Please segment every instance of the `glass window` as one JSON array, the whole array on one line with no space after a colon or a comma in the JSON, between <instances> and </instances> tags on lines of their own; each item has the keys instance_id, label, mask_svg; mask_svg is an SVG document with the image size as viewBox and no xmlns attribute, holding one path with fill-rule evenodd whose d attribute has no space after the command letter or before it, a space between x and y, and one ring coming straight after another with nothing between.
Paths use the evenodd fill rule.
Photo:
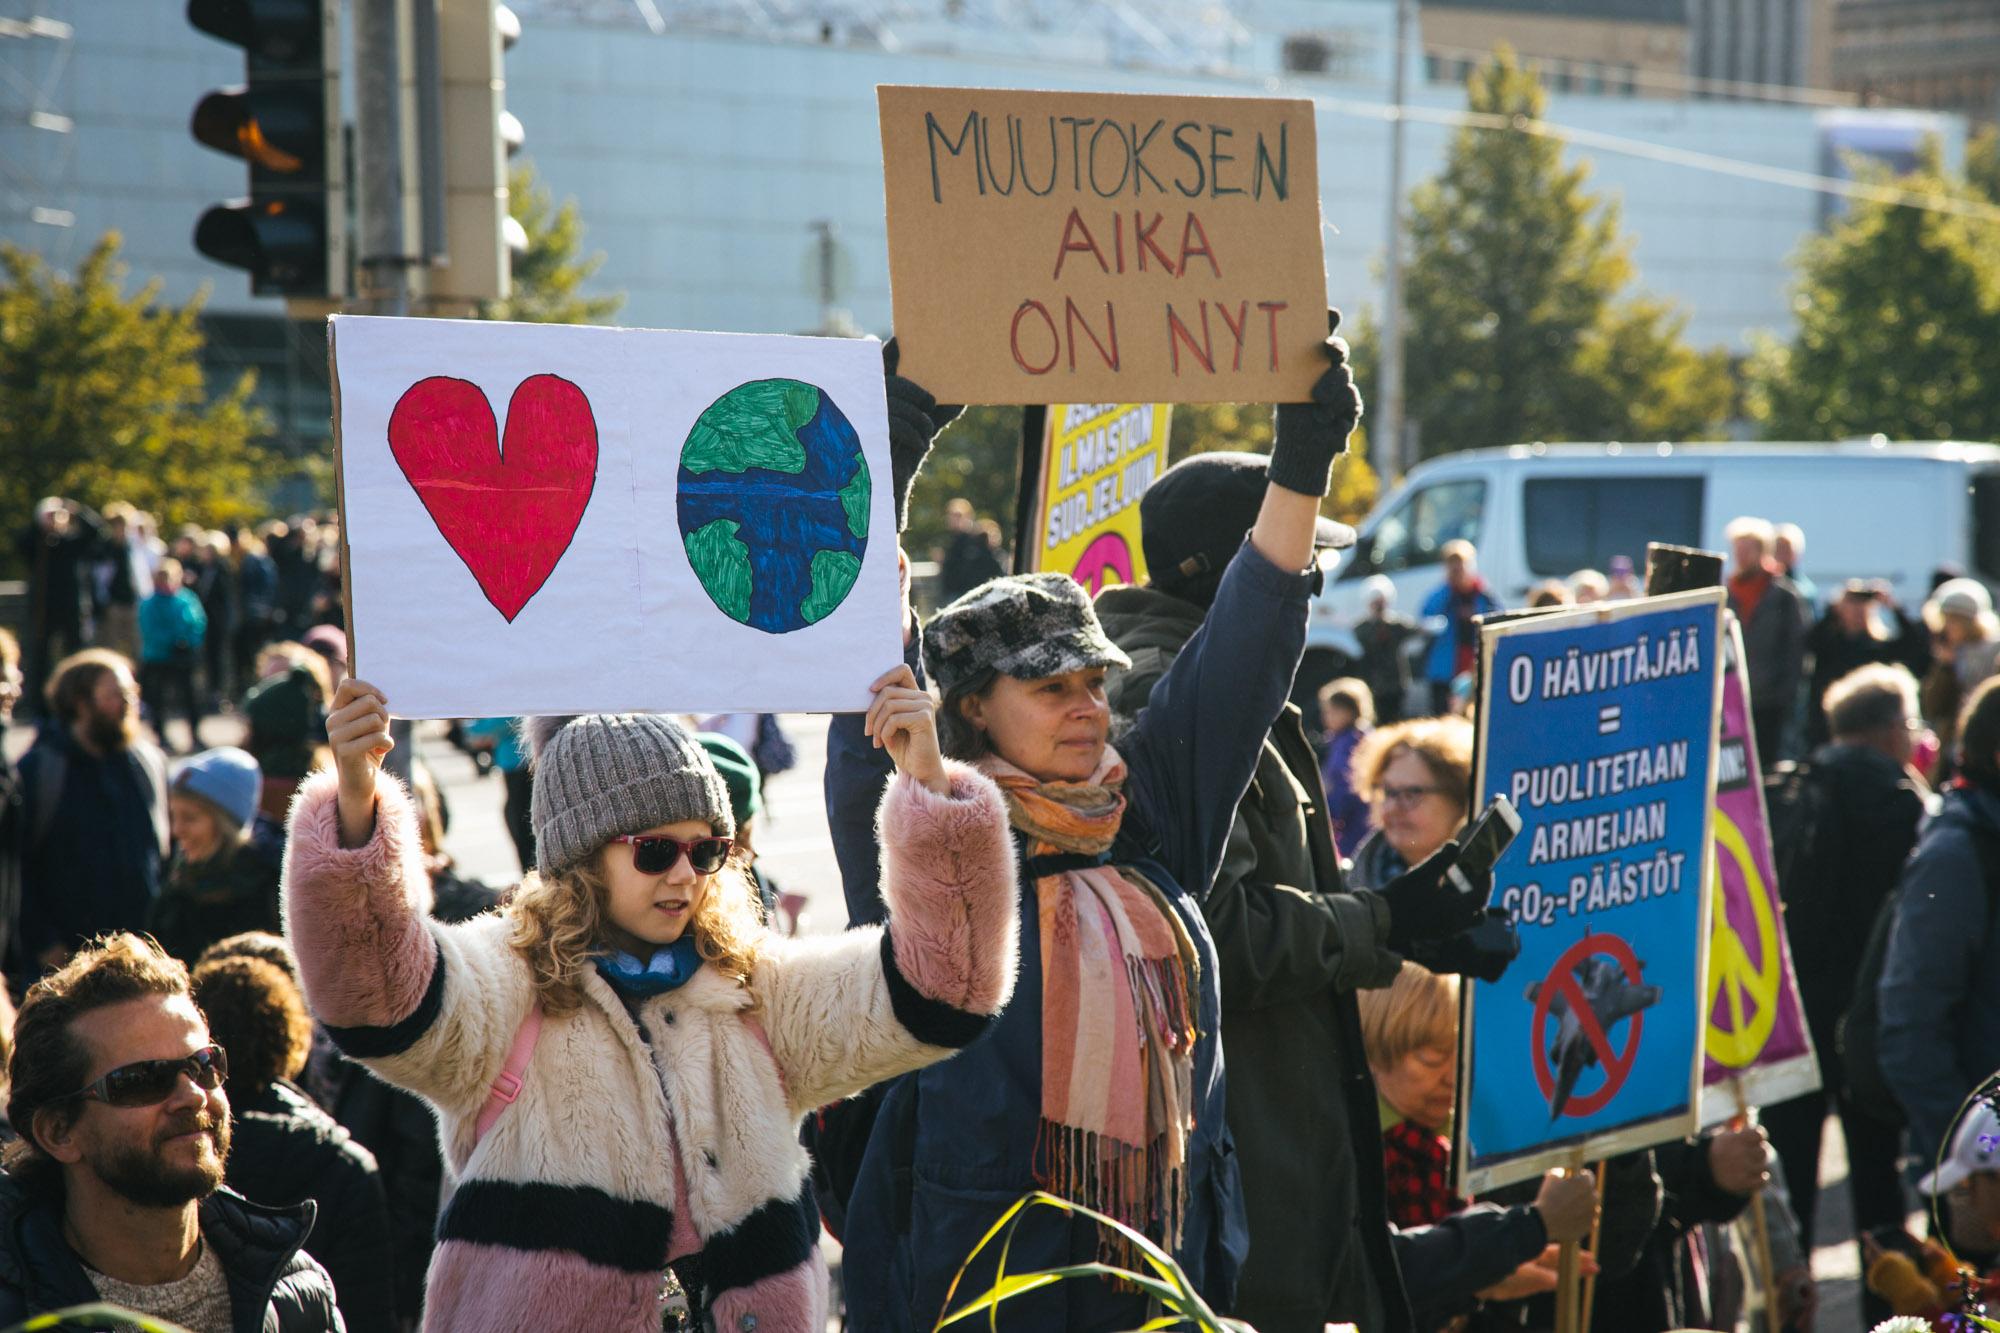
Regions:
<instances>
[{"instance_id":1,"label":"glass window","mask_svg":"<svg viewBox=\"0 0 2000 1333\"><path fill-rule=\"evenodd\" d=\"M1622 477L1534 478L1524 482L1524 518L1528 566L1536 576L1562 578L1582 569L1606 570L1613 556L1624 555L1643 568L1646 545L1654 541L1691 546L1700 544L1704 483L1701 477Z\"/></svg>"},{"instance_id":2,"label":"glass window","mask_svg":"<svg viewBox=\"0 0 2000 1333\"><path fill-rule=\"evenodd\" d=\"M1358 578L1439 563L1443 546L1454 540L1479 542L1486 488L1484 481L1468 479L1440 482L1414 491L1380 521L1369 538L1358 546L1352 559L1343 566L1340 579Z\"/></svg>"}]
</instances>

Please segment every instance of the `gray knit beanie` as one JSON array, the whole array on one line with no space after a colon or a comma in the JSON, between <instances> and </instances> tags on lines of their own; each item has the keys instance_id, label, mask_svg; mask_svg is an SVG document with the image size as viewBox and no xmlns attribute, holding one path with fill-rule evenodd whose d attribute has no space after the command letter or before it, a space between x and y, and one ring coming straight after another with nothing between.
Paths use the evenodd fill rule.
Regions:
<instances>
[{"instance_id":1,"label":"gray knit beanie","mask_svg":"<svg viewBox=\"0 0 2000 1333\"><path fill-rule=\"evenodd\" d=\"M694 818L708 822L719 836L734 836L735 828L727 788L706 753L691 733L667 717L651 714L600 714L575 717L526 718L523 727L533 758L531 818L536 838L538 871L553 875L579 864L614 837Z\"/></svg>"}]
</instances>

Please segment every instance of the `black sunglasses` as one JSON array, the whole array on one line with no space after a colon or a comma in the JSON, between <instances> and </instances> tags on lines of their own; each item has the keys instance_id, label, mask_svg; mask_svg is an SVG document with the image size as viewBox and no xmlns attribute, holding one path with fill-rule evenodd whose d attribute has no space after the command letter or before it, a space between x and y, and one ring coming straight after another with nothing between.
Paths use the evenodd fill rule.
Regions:
<instances>
[{"instance_id":1,"label":"black sunglasses","mask_svg":"<svg viewBox=\"0 0 2000 1333\"><path fill-rule=\"evenodd\" d=\"M632 846L634 866L641 874L658 875L670 871L684 854L697 874L712 875L723 867L733 847L733 839L718 837L703 838L685 842L661 835L620 835L609 840Z\"/></svg>"},{"instance_id":2,"label":"black sunglasses","mask_svg":"<svg viewBox=\"0 0 2000 1333\"><path fill-rule=\"evenodd\" d=\"M113 1107L134 1108L156 1105L174 1094L182 1075L186 1075L200 1090L213 1091L226 1080L228 1072L226 1053L220 1045L210 1045L181 1058L138 1062L116 1068L79 1091L59 1100L78 1098L101 1101Z\"/></svg>"}]
</instances>

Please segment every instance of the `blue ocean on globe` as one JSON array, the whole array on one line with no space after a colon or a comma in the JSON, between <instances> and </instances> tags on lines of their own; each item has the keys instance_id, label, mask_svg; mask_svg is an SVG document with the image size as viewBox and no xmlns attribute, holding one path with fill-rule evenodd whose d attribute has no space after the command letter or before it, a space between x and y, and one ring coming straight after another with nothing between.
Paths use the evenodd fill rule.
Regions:
<instances>
[{"instance_id":1,"label":"blue ocean on globe","mask_svg":"<svg viewBox=\"0 0 2000 1333\"><path fill-rule=\"evenodd\" d=\"M681 451L676 517L691 566L711 601L734 620L770 634L791 633L822 620L839 606L857 581L866 547L872 482L856 430L830 397L816 386L792 379L766 379L740 385L711 404L696 421Z\"/></svg>"}]
</instances>

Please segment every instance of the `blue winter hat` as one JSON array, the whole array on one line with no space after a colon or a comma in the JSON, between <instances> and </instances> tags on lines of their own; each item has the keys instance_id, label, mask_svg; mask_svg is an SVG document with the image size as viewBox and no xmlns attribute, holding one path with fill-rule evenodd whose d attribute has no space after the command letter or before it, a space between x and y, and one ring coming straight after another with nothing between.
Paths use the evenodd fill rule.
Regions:
<instances>
[{"instance_id":1,"label":"blue winter hat","mask_svg":"<svg viewBox=\"0 0 2000 1333\"><path fill-rule=\"evenodd\" d=\"M257 762L247 751L234 747L217 747L180 762L173 771L172 788L174 792L196 796L212 804L243 828L253 822L259 807L263 774Z\"/></svg>"}]
</instances>

